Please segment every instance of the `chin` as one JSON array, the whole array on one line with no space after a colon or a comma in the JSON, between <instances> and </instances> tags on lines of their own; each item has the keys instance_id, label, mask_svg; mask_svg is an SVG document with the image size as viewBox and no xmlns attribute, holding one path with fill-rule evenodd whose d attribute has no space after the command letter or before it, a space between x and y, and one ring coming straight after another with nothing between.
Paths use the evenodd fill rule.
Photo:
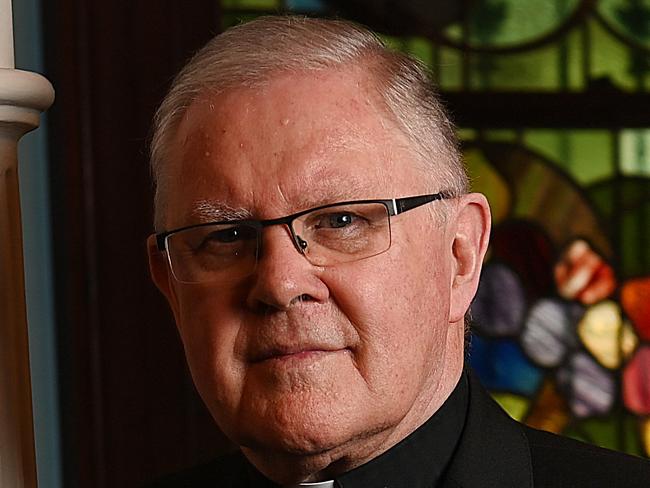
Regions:
<instances>
[{"instance_id":1,"label":"chin","mask_svg":"<svg viewBox=\"0 0 650 488\"><path fill-rule=\"evenodd\" d=\"M359 437L362 433L357 431L359 426L367 423L358 415L363 412L362 408L350 408L331 398L315 395L303 394L289 400L275 402L262 411L250 411L242 419L237 437L241 445L256 449L279 451L301 456L318 455L346 444L352 439Z\"/></svg>"}]
</instances>

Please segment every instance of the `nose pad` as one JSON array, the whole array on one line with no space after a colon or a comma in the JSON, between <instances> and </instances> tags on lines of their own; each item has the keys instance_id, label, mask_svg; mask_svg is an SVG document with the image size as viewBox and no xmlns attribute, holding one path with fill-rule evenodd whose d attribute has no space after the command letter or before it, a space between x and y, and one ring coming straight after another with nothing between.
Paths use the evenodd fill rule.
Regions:
<instances>
[{"instance_id":1,"label":"nose pad","mask_svg":"<svg viewBox=\"0 0 650 488\"><path fill-rule=\"evenodd\" d=\"M295 241L297 245L298 250L303 254L304 254L308 246L308 242L304 240L300 236L296 234L295 237Z\"/></svg>"}]
</instances>

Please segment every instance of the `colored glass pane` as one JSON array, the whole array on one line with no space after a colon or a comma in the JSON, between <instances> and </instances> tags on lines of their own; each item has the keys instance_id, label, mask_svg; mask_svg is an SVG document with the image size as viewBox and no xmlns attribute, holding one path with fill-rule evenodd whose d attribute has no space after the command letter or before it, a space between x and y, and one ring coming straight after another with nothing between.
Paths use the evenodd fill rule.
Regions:
<instances>
[{"instance_id":1,"label":"colored glass pane","mask_svg":"<svg viewBox=\"0 0 650 488\"><path fill-rule=\"evenodd\" d=\"M642 443L646 456L650 456L650 416L649 418L645 418L641 420L641 429Z\"/></svg>"},{"instance_id":2,"label":"colored glass pane","mask_svg":"<svg viewBox=\"0 0 650 488\"><path fill-rule=\"evenodd\" d=\"M606 225L605 229L619 244L618 262L619 266L617 270L620 279L632 276L637 276L646 274L650 268L650 216L650 178L628 177L619 177L593 185L587 189L590 200L598 208L599 214L603 216L602 222Z\"/></svg>"},{"instance_id":3,"label":"colored glass pane","mask_svg":"<svg viewBox=\"0 0 650 488\"><path fill-rule=\"evenodd\" d=\"M563 432L563 434L607 448L620 450L631 454L642 455L642 448L638 425L638 420L633 416L621 411L616 411L606 416L580 420Z\"/></svg>"},{"instance_id":4,"label":"colored glass pane","mask_svg":"<svg viewBox=\"0 0 650 488\"><path fill-rule=\"evenodd\" d=\"M582 307L576 304L554 299L542 299L535 303L531 309L526 321L520 340L524 350L531 359L537 364L544 367L554 367L560 364L569 349L577 345L574 330L575 323L582 313Z\"/></svg>"},{"instance_id":5,"label":"colored glass pane","mask_svg":"<svg viewBox=\"0 0 650 488\"><path fill-rule=\"evenodd\" d=\"M576 352L558 372L558 383L567 396L570 408L573 414L578 417L586 417L604 414L608 412L614 403L616 392L616 384L611 374L596 363L593 359L583 352Z\"/></svg>"},{"instance_id":6,"label":"colored glass pane","mask_svg":"<svg viewBox=\"0 0 650 488\"><path fill-rule=\"evenodd\" d=\"M639 348L625 368L623 375L623 397L625 404L631 411L641 415L650 415L650 346L646 345Z\"/></svg>"},{"instance_id":7,"label":"colored glass pane","mask_svg":"<svg viewBox=\"0 0 650 488\"><path fill-rule=\"evenodd\" d=\"M502 393L496 392L491 395L511 417L516 420L521 421L525 415L530 405L530 400L524 397L508 393Z\"/></svg>"},{"instance_id":8,"label":"colored glass pane","mask_svg":"<svg viewBox=\"0 0 650 488\"><path fill-rule=\"evenodd\" d=\"M511 90L540 91L559 89L561 85L560 75L561 53L556 44L552 44L544 47L522 53L507 54L473 53L469 54L470 82L470 89L478 91L486 90L503 91Z\"/></svg>"},{"instance_id":9,"label":"colored glass pane","mask_svg":"<svg viewBox=\"0 0 650 488\"><path fill-rule=\"evenodd\" d=\"M650 340L650 277L629 280L625 283L621 291L621 302L626 313L633 323L639 335L646 340Z\"/></svg>"},{"instance_id":10,"label":"colored glass pane","mask_svg":"<svg viewBox=\"0 0 650 488\"><path fill-rule=\"evenodd\" d=\"M478 290L471 308L471 312L474 326L483 334L493 336L514 336L523 325L523 318L526 307L524 292L519 278L510 268L500 263L493 263L487 265L483 270Z\"/></svg>"},{"instance_id":11,"label":"colored glass pane","mask_svg":"<svg viewBox=\"0 0 650 488\"><path fill-rule=\"evenodd\" d=\"M522 395L531 396L539 387L542 377L542 371L536 367L528 360L519 346L515 341L507 340L493 340L482 338L478 335L474 335L471 342L469 358L472 366L478 375L483 385L490 390L513 393Z\"/></svg>"},{"instance_id":12,"label":"colored glass pane","mask_svg":"<svg viewBox=\"0 0 650 488\"><path fill-rule=\"evenodd\" d=\"M450 91L459 90L463 87L463 55L462 51L452 48L441 46L437 50L436 62L433 67L437 80L441 89Z\"/></svg>"},{"instance_id":13,"label":"colored glass pane","mask_svg":"<svg viewBox=\"0 0 650 488\"><path fill-rule=\"evenodd\" d=\"M491 258L506 264L521 277L527 300L530 303L543 296L550 294L553 289L552 265L555 257L555 252L552 243L544 231L535 222L520 220L509 219L500 224L493 229L489 251Z\"/></svg>"},{"instance_id":14,"label":"colored glass pane","mask_svg":"<svg viewBox=\"0 0 650 488\"><path fill-rule=\"evenodd\" d=\"M578 327L578 333L587 350L604 366L611 369L618 368L623 360L630 356L639 341L628 323L623 322L619 305L612 301L605 301L588 308Z\"/></svg>"},{"instance_id":15,"label":"colored glass pane","mask_svg":"<svg viewBox=\"0 0 650 488\"><path fill-rule=\"evenodd\" d=\"M612 176L615 170L612 133L605 130L574 130L536 129L525 131L523 136L525 145L554 162L557 167L567 172L577 183L588 184Z\"/></svg>"},{"instance_id":16,"label":"colored glass pane","mask_svg":"<svg viewBox=\"0 0 650 488\"><path fill-rule=\"evenodd\" d=\"M479 2L471 2L469 10L469 36L467 40L470 45L485 47L505 47L528 42L542 38L555 30L568 19L579 3L579 0L568 0L560 2L549 0L530 0L524 3L519 0L486 0ZM465 38L461 24L456 22L443 31L449 39L460 42Z\"/></svg>"},{"instance_id":17,"label":"colored glass pane","mask_svg":"<svg viewBox=\"0 0 650 488\"><path fill-rule=\"evenodd\" d=\"M419 37L413 37L404 40L403 50L418 58L420 60L427 65L431 67L433 63L434 53L434 47L430 40Z\"/></svg>"},{"instance_id":18,"label":"colored glass pane","mask_svg":"<svg viewBox=\"0 0 650 488\"><path fill-rule=\"evenodd\" d=\"M631 212L627 212L620 217L621 247L624 275L629 276L634 275L637 270L642 272L648 269L650 248L646 239L644 243L643 237L647 236L648 232L648 223L650 223L650 213L644 210L650 206L644 205L641 215L636 215Z\"/></svg>"},{"instance_id":19,"label":"colored glass pane","mask_svg":"<svg viewBox=\"0 0 650 488\"><path fill-rule=\"evenodd\" d=\"M514 216L533 220L545 230L556 245L560 246L573 237L580 237L588 239L600 253L608 257L611 253L611 246L603 232L597 216L588 199L565 174L559 171L552 162L546 160L536 153L525 148L506 144L492 144L484 146L485 155L490 162L512 186L514 197Z\"/></svg>"},{"instance_id":20,"label":"colored glass pane","mask_svg":"<svg viewBox=\"0 0 650 488\"><path fill-rule=\"evenodd\" d=\"M490 203L492 220L495 224L504 219L510 213L511 203L510 191L507 184L501 176L489 163L485 158L482 152L476 148L470 148L463 151L464 160L465 160L472 185L472 190L485 194Z\"/></svg>"},{"instance_id":21,"label":"colored glass pane","mask_svg":"<svg viewBox=\"0 0 650 488\"><path fill-rule=\"evenodd\" d=\"M584 239L576 239L564 248L554 267L554 277L558 294L565 299L578 301L584 305L591 305L607 298L615 291L617 284L613 269Z\"/></svg>"},{"instance_id":22,"label":"colored glass pane","mask_svg":"<svg viewBox=\"0 0 650 488\"><path fill-rule=\"evenodd\" d=\"M324 1L320 0L285 0L285 4L287 8L295 11L302 12L323 12L326 8Z\"/></svg>"},{"instance_id":23,"label":"colored glass pane","mask_svg":"<svg viewBox=\"0 0 650 488\"><path fill-rule=\"evenodd\" d=\"M608 23L618 32L627 37L633 42L637 42L647 48L650 48L650 0L638 0L634 1L624 0L599 0L597 4L599 12Z\"/></svg>"},{"instance_id":24,"label":"colored glass pane","mask_svg":"<svg viewBox=\"0 0 650 488\"><path fill-rule=\"evenodd\" d=\"M590 45L588 49L591 62L590 79L596 79L607 80L619 88L632 91L644 87L648 87L648 76L642 72L635 66L636 54L629 46L621 42L594 20L590 20L587 24L589 31Z\"/></svg>"},{"instance_id":25,"label":"colored glass pane","mask_svg":"<svg viewBox=\"0 0 650 488\"><path fill-rule=\"evenodd\" d=\"M260 15L256 14L248 13L224 13L222 16L222 25L224 30L230 27L253 20Z\"/></svg>"},{"instance_id":26,"label":"colored glass pane","mask_svg":"<svg viewBox=\"0 0 650 488\"><path fill-rule=\"evenodd\" d=\"M525 420L526 424L534 428L556 433L562 432L565 428L569 421L569 409L565 398L561 395L553 381L546 380Z\"/></svg>"},{"instance_id":27,"label":"colored glass pane","mask_svg":"<svg viewBox=\"0 0 650 488\"><path fill-rule=\"evenodd\" d=\"M619 157L620 161L619 165L622 172L627 175L650 176L650 130L646 129L640 129L636 130L623 130L620 134L620 146Z\"/></svg>"},{"instance_id":28,"label":"colored glass pane","mask_svg":"<svg viewBox=\"0 0 650 488\"><path fill-rule=\"evenodd\" d=\"M272 9L272 10L280 8L282 6L280 0L221 0L221 4L222 8L243 9L261 9L263 10Z\"/></svg>"}]
</instances>

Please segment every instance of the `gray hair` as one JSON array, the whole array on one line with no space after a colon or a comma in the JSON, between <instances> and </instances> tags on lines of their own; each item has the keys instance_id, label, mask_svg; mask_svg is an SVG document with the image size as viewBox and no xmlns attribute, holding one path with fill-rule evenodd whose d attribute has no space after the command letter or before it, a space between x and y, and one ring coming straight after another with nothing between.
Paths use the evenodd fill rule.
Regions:
<instances>
[{"instance_id":1,"label":"gray hair","mask_svg":"<svg viewBox=\"0 0 650 488\"><path fill-rule=\"evenodd\" d=\"M231 28L214 38L198 51L177 76L155 115L151 144L151 167L156 187L155 202L155 226L159 231L162 227L165 203L164 197L168 183L165 173L167 146L187 110L194 101L207 93L216 94L235 87L258 87L279 72L312 71L360 66L368 70L376 87L379 102L413 143L413 148L427 173L435 176L440 188L455 196L468 192L468 178L460 156L454 129L440 102L427 68L411 56L388 48L374 33L352 22L289 16L267 16Z\"/></svg>"}]
</instances>

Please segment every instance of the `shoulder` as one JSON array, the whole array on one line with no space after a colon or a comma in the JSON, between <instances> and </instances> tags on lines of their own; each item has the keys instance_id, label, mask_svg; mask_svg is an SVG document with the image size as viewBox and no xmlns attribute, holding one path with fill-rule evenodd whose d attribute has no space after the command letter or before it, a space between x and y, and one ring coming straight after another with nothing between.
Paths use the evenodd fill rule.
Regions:
<instances>
[{"instance_id":1,"label":"shoulder","mask_svg":"<svg viewBox=\"0 0 650 488\"><path fill-rule=\"evenodd\" d=\"M226 488L235 488L239 486L246 469L246 462L243 455L238 452L229 453L207 463L163 477L150 484L146 485L146 488L213 488L216 486Z\"/></svg>"},{"instance_id":2,"label":"shoulder","mask_svg":"<svg viewBox=\"0 0 650 488\"><path fill-rule=\"evenodd\" d=\"M533 475L535 486L554 487L574 486L605 487L637 487L650 486L650 461L645 459L590 445L568 438L522 426L530 447Z\"/></svg>"}]
</instances>

